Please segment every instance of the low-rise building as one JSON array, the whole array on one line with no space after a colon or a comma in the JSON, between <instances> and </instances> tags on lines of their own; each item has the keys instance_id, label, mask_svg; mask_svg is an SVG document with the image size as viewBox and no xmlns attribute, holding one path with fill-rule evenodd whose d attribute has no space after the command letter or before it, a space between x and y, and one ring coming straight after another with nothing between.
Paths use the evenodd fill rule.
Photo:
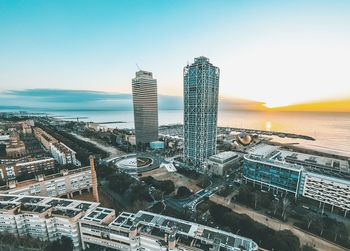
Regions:
<instances>
[{"instance_id":1,"label":"low-rise building","mask_svg":"<svg viewBox=\"0 0 350 251\"><path fill-rule=\"evenodd\" d=\"M81 238L83 244L83 248L109 248L115 250L146 250L150 251L169 250L177 251L204 250L231 250L236 251L245 250L249 251L258 250L257 244L250 239L227 232L191 222L182 220L175 218L143 211L134 214L126 212L121 213L114 221L107 225L101 222L109 215L101 211L102 217L83 217L80 221Z\"/></svg>"},{"instance_id":2,"label":"low-rise building","mask_svg":"<svg viewBox=\"0 0 350 251\"><path fill-rule=\"evenodd\" d=\"M62 170L61 173L50 175L39 175L34 179L28 180L21 182L17 182L13 181L6 187L2 190L0 190L0 193L10 194L27 195L47 196L56 197L66 196L73 199L74 193L80 193L80 194L84 191L90 192L92 187L92 180L90 167L84 167L79 169L71 170Z\"/></svg>"},{"instance_id":3,"label":"low-rise building","mask_svg":"<svg viewBox=\"0 0 350 251\"><path fill-rule=\"evenodd\" d=\"M49 134L40 128L34 128L34 133L36 137L45 148L48 152L49 151L57 162L62 165L72 165L79 166L82 164L76 158L76 152L61 142L60 142L53 137Z\"/></svg>"},{"instance_id":4,"label":"low-rise building","mask_svg":"<svg viewBox=\"0 0 350 251\"><path fill-rule=\"evenodd\" d=\"M318 201L323 208L328 205L332 212L334 207L344 211L345 216L350 209L350 166L348 160L327 157L281 149L280 147L267 145L258 145L251 149L250 153L244 156L243 175L244 179L256 185L267 187L270 190L278 192L289 192L294 194L296 198L303 197Z\"/></svg>"},{"instance_id":5,"label":"low-rise building","mask_svg":"<svg viewBox=\"0 0 350 251\"><path fill-rule=\"evenodd\" d=\"M34 134L35 136L38 140L44 147L47 151L50 151L51 147L52 144L57 143L59 141L52 136L46 132L42 129L38 127L35 127L34 130Z\"/></svg>"},{"instance_id":6,"label":"low-rise building","mask_svg":"<svg viewBox=\"0 0 350 251\"><path fill-rule=\"evenodd\" d=\"M81 244L78 221L85 215L88 214L97 208L99 204L94 202L81 201L77 200L61 199L49 197L32 196L12 195L0 194L0 232L8 232L15 235L24 236L28 235L43 241L52 241L60 239L63 235L69 238L73 241L74 250L81 250ZM110 212L115 212L111 208Z\"/></svg>"},{"instance_id":7,"label":"low-rise building","mask_svg":"<svg viewBox=\"0 0 350 251\"><path fill-rule=\"evenodd\" d=\"M17 158L26 155L26 148L24 142L22 141L17 133L12 133L12 135L10 135L9 142L6 146L6 154L8 158Z\"/></svg>"},{"instance_id":8,"label":"low-rise building","mask_svg":"<svg viewBox=\"0 0 350 251\"><path fill-rule=\"evenodd\" d=\"M341 208L344 212L345 217L350 209L350 179L336 178L331 176L313 172L304 172L301 182L302 186L301 190L304 197L318 201L323 209L324 211L324 206L328 204L331 206L331 211L333 211L334 207Z\"/></svg>"},{"instance_id":9,"label":"low-rise building","mask_svg":"<svg viewBox=\"0 0 350 251\"><path fill-rule=\"evenodd\" d=\"M126 135L125 137L126 141L130 143L132 145L136 145L136 136L134 135Z\"/></svg>"},{"instance_id":10,"label":"low-rise building","mask_svg":"<svg viewBox=\"0 0 350 251\"><path fill-rule=\"evenodd\" d=\"M28 120L26 121L25 121L21 123L22 129L22 133L25 134L32 134L32 125L34 125L34 122L32 120Z\"/></svg>"},{"instance_id":11,"label":"low-rise building","mask_svg":"<svg viewBox=\"0 0 350 251\"><path fill-rule=\"evenodd\" d=\"M234 152L230 151L225 151L209 157L207 161L207 171L212 174L221 176L225 175L234 169L239 167L241 162L241 156Z\"/></svg>"},{"instance_id":12,"label":"low-rise building","mask_svg":"<svg viewBox=\"0 0 350 251\"><path fill-rule=\"evenodd\" d=\"M2 179L14 178L23 174L29 174L44 173L50 171L54 171L55 169L55 163L53 158L51 158L45 157L47 158L38 159L32 158L20 159L15 161L9 162L2 164L0 164L0 175Z\"/></svg>"},{"instance_id":13,"label":"low-rise building","mask_svg":"<svg viewBox=\"0 0 350 251\"><path fill-rule=\"evenodd\" d=\"M140 211L136 214L125 212L121 213L116 219L114 209L99 207L99 203L76 200L54 198L50 197L15 195L0 194L0 232L8 232L18 236L28 235L44 241L53 241L65 236L72 239L74 250L82 250L89 247L95 249L108 248L112 250L124 250L135 251L139 250L156 251L162 250L185 251L209 250L258 251L258 245L250 239L234 234L191 222L148 212Z\"/></svg>"},{"instance_id":14,"label":"low-rise building","mask_svg":"<svg viewBox=\"0 0 350 251\"><path fill-rule=\"evenodd\" d=\"M70 164L71 165L80 166L81 164L76 158L76 152L61 142L51 144L50 150L52 155L59 164L64 165Z\"/></svg>"},{"instance_id":15,"label":"low-rise building","mask_svg":"<svg viewBox=\"0 0 350 251\"><path fill-rule=\"evenodd\" d=\"M164 149L164 142L162 141L152 141L154 142L150 142L150 148L154 150L160 149Z\"/></svg>"}]
</instances>

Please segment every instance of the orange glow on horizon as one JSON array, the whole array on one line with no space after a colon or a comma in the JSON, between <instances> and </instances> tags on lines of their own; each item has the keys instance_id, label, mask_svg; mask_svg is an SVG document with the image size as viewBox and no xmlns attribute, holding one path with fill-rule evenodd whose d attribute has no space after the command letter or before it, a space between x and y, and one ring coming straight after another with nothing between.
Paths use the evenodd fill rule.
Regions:
<instances>
[{"instance_id":1,"label":"orange glow on horizon","mask_svg":"<svg viewBox=\"0 0 350 251\"><path fill-rule=\"evenodd\" d=\"M344 99L340 99L328 100L303 103L291 105L272 108L267 109L269 110L274 111L302 111L323 112L350 112L350 98L346 98Z\"/></svg>"},{"instance_id":2,"label":"orange glow on horizon","mask_svg":"<svg viewBox=\"0 0 350 251\"><path fill-rule=\"evenodd\" d=\"M280 106L271 106L264 102L251 100L234 98L220 97L221 108L228 109L246 110L259 111L271 112L278 111L291 111L314 112L350 112L350 98L343 98L327 100L323 100L307 102L303 103L295 104Z\"/></svg>"}]
</instances>

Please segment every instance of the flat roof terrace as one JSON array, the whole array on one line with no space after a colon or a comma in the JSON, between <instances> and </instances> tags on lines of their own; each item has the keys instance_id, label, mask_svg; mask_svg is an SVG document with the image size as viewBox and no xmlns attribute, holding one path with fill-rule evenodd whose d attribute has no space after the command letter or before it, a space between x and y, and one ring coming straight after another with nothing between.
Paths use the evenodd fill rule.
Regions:
<instances>
[{"instance_id":1,"label":"flat roof terrace","mask_svg":"<svg viewBox=\"0 0 350 251\"><path fill-rule=\"evenodd\" d=\"M117 218L112 222L111 222L109 226L111 227L115 227L120 228L129 229L132 227L135 215L131 213L125 212L121 212L123 213L119 214Z\"/></svg>"},{"instance_id":2,"label":"flat roof terrace","mask_svg":"<svg viewBox=\"0 0 350 251\"><path fill-rule=\"evenodd\" d=\"M223 163L222 164L232 160L235 159L239 158L239 155L237 153L230 151L225 151L209 157L209 160L212 161L219 163Z\"/></svg>"},{"instance_id":3,"label":"flat roof terrace","mask_svg":"<svg viewBox=\"0 0 350 251\"><path fill-rule=\"evenodd\" d=\"M22 204L21 207L21 211L27 212L42 213L50 209L51 207L39 205L33 204Z\"/></svg>"},{"instance_id":4,"label":"flat roof terrace","mask_svg":"<svg viewBox=\"0 0 350 251\"><path fill-rule=\"evenodd\" d=\"M9 203L5 202L1 201L3 202L0 202L0 211L1 209L6 210L10 210L15 208L19 206L20 204L13 203Z\"/></svg>"},{"instance_id":5,"label":"flat roof terrace","mask_svg":"<svg viewBox=\"0 0 350 251\"><path fill-rule=\"evenodd\" d=\"M88 214L83 217L82 220L95 222L97 223L101 223L109 216L111 216L115 214L113 209L98 207L96 208Z\"/></svg>"},{"instance_id":6,"label":"flat roof terrace","mask_svg":"<svg viewBox=\"0 0 350 251\"><path fill-rule=\"evenodd\" d=\"M350 170L349 161L333 158L321 156L302 153L285 150L280 150L280 156L285 160L288 162L297 162L301 164L309 165L313 165L327 168L337 170L341 172L350 173Z\"/></svg>"},{"instance_id":7,"label":"flat roof terrace","mask_svg":"<svg viewBox=\"0 0 350 251\"><path fill-rule=\"evenodd\" d=\"M99 203L93 202L84 201L67 199L63 199L48 197L37 196L19 195L14 195L0 194L0 201L10 201L14 203L26 204L30 204L47 207L57 207L61 209L65 209L80 210L88 212L98 207Z\"/></svg>"},{"instance_id":8,"label":"flat roof terrace","mask_svg":"<svg viewBox=\"0 0 350 251\"><path fill-rule=\"evenodd\" d=\"M65 209L58 208L54 208L52 211L53 216L54 215L57 215L69 218L73 218L74 217L83 211L81 210Z\"/></svg>"},{"instance_id":9,"label":"flat roof terrace","mask_svg":"<svg viewBox=\"0 0 350 251\"><path fill-rule=\"evenodd\" d=\"M220 241L220 246L224 246L237 248L241 245L245 247L248 250L257 250L258 248L257 244L250 239L227 232L216 229L195 223L182 220L166 216L155 214L149 212L139 211L135 216L135 223L140 224L145 226L147 231L146 232L151 234L165 231L166 232L175 232L182 235L197 239L204 241L208 243L214 243L214 241Z\"/></svg>"},{"instance_id":10,"label":"flat roof terrace","mask_svg":"<svg viewBox=\"0 0 350 251\"><path fill-rule=\"evenodd\" d=\"M69 206L72 202L73 201L63 200L54 199L50 201L45 204L53 206L65 207Z\"/></svg>"},{"instance_id":11,"label":"flat roof terrace","mask_svg":"<svg viewBox=\"0 0 350 251\"><path fill-rule=\"evenodd\" d=\"M18 198L17 196L8 195L0 194L0 201L10 201L14 200Z\"/></svg>"}]
</instances>

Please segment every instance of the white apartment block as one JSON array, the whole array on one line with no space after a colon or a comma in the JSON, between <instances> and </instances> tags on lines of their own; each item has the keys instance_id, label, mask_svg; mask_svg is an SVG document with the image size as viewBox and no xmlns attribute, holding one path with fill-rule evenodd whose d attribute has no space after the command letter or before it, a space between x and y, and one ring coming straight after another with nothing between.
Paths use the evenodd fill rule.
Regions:
<instances>
[{"instance_id":1,"label":"white apartment block","mask_svg":"<svg viewBox=\"0 0 350 251\"><path fill-rule=\"evenodd\" d=\"M11 161L7 161L2 164L0 164L0 176L2 179L13 178L17 176L19 176L23 174L30 174L39 172L44 172L52 170L55 170L55 163L53 158L46 158L46 157L41 159L29 158L16 159Z\"/></svg>"},{"instance_id":2,"label":"white apartment block","mask_svg":"<svg viewBox=\"0 0 350 251\"><path fill-rule=\"evenodd\" d=\"M73 193L81 193L85 190L90 192L92 188L92 183L91 170L89 166L69 171L65 170L60 173L46 176L40 175L34 179L16 183L10 185L11 189L1 190L0 189L0 193L23 195L33 195L44 196L57 197L66 196L69 198L73 198Z\"/></svg>"},{"instance_id":3,"label":"white apartment block","mask_svg":"<svg viewBox=\"0 0 350 251\"><path fill-rule=\"evenodd\" d=\"M36 127L35 129L34 127L34 133L36 137L39 141L45 148L48 151L50 151L53 157L59 164L64 165L69 164L77 166L79 166L82 164L76 158L76 152L61 142L60 142L52 136L40 128Z\"/></svg>"},{"instance_id":4,"label":"white apartment block","mask_svg":"<svg viewBox=\"0 0 350 251\"><path fill-rule=\"evenodd\" d=\"M36 196L16 195L10 195L0 194L0 232L8 232L18 235L28 235L46 241L53 241L65 236L72 239L75 251L82 250L88 248L108 248L121 251L137 251L141 250L150 251L170 250L175 251L224 250L239 251L243 250L250 251L258 250L257 244L250 239L227 232L190 222L149 212L140 211L135 214L123 212L117 218L113 209L99 207L99 203L75 200Z\"/></svg>"},{"instance_id":5,"label":"white apartment block","mask_svg":"<svg viewBox=\"0 0 350 251\"><path fill-rule=\"evenodd\" d=\"M121 213L117 218L107 225L106 219L109 215L106 213L98 213L94 211L80 220L80 230L83 248L89 247L92 248L104 247L124 251L129 250L166 251L171 250L175 251L224 250L241 251L241 247L248 251L258 250L257 244L250 239L227 232L175 218L143 211L134 214L126 212Z\"/></svg>"},{"instance_id":6,"label":"white apartment block","mask_svg":"<svg viewBox=\"0 0 350 251\"><path fill-rule=\"evenodd\" d=\"M62 199L47 197L32 196L10 195L0 194L0 232L3 231L9 232L18 235L28 235L44 241L53 241L59 239L63 236L69 237L73 241L74 249L77 250L81 250L81 243L78 222L80 218L89 213L98 207L99 203L74 200Z\"/></svg>"},{"instance_id":7,"label":"white apartment block","mask_svg":"<svg viewBox=\"0 0 350 251\"><path fill-rule=\"evenodd\" d=\"M59 164L63 165L72 164L70 165L80 166L81 164L76 158L76 152L61 142L57 142L57 143L50 144L50 150L52 155Z\"/></svg>"},{"instance_id":8,"label":"white apartment block","mask_svg":"<svg viewBox=\"0 0 350 251\"><path fill-rule=\"evenodd\" d=\"M321 203L325 203L331 205L332 211L333 211L334 206L341 208L345 210L345 216L350 209L350 180L342 179L315 173L310 172L306 172L301 179L304 179L303 183L302 194L305 197L313 199L318 201Z\"/></svg>"}]
</instances>

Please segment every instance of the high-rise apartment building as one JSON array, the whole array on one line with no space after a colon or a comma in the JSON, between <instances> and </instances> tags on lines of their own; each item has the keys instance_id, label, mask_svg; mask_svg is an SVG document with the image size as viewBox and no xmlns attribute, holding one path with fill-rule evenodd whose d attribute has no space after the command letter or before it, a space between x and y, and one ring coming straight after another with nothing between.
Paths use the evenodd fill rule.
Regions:
<instances>
[{"instance_id":1,"label":"high-rise apartment building","mask_svg":"<svg viewBox=\"0 0 350 251\"><path fill-rule=\"evenodd\" d=\"M201 171L205 160L216 153L216 143L217 121L219 82L219 68L210 63L208 58L202 56L195 59L194 63L185 67L184 68L184 155L186 162L196 167Z\"/></svg>"},{"instance_id":2,"label":"high-rise apartment building","mask_svg":"<svg viewBox=\"0 0 350 251\"><path fill-rule=\"evenodd\" d=\"M132 79L133 104L134 110L134 120L135 126L136 144L145 144L158 140L158 113L157 90L157 80L153 78L153 73L141 70L136 73L136 77Z\"/></svg>"}]
</instances>

